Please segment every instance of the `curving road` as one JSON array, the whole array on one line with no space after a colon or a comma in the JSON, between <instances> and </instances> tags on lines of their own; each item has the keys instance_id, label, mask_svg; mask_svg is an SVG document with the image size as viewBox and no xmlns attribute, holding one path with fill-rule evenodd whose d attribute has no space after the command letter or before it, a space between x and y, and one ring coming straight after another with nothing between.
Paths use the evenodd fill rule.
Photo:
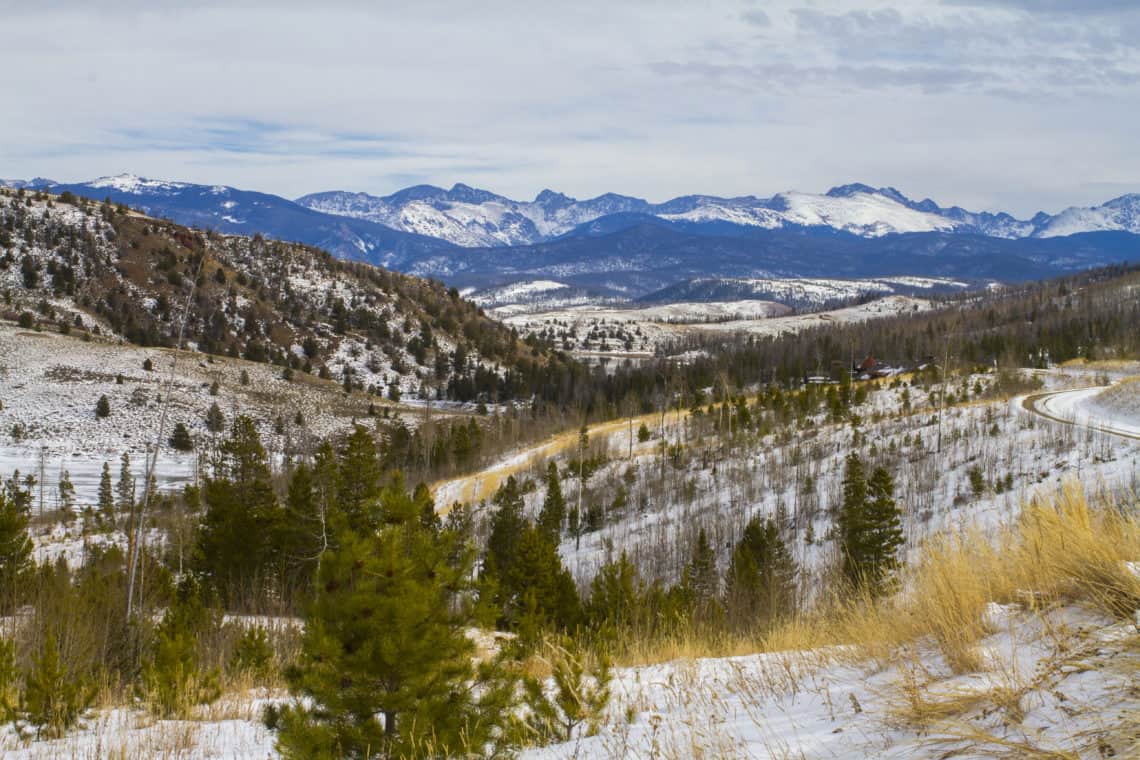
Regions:
<instances>
[{"instance_id":1,"label":"curving road","mask_svg":"<svg viewBox=\"0 0 1140 760\"><path fill-rule=\"evenodd\" d=\"M1058 423L1072 425L1113 435L1132 440L1140 440L1140 426L1123 421L1099 415L1092 409L1081 404L1104 390L1107 386L1092 386L1081 388L1032 394L1021 398L1021 406L1029 412Z\"/></svg>"}]
</instances>

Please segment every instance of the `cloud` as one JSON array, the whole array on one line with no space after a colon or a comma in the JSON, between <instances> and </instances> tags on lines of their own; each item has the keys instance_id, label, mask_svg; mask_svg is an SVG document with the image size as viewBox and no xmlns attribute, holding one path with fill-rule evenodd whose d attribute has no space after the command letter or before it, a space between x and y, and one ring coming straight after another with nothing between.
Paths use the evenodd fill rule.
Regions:
<instances>
[{"instance_id":1,"label":"cloud","mask_svg":"<svg viewBox=\"0 0 1140 760\"><path fill-rule=\"evenodd\" d=\"M6 57L22 65L0 67L6 119L0 120L0 176L49 175L67 181L130 170L148 176L237 185L292 196L333 187L385 193L416 181L444 185L473 179L493 190L521 198L549 186L581 197L616 190L657 200L692 192L765 195L788 188L816 190L854 180L895 186L946 203L1032 212L1071 192L1068 202L1094 202L1094 188L1140 185L1140 146L1131 126L1140 107L1140 27L1113 2L1094 0L1089 13L1061 0L1046 0L1051 13L1032 12L1039 3L840 0L830 3L637 1L522 4L497 0L477 4L336 2L323 4L261 0L96 4L52 0L13 6L5 17Z\"/></svg>"},{"instance_id":2,"label":"cloud","mask_svg":"<svg viewBox=\"0 0 1140 760\"><path fill-rule=\"evenodd\" d=\"M1138 9L1134 0L947 0L947 4L954 5L980 7L1008 7L1036 13L1073 13L1085 15L1099 13L1136 13Z\"/></svg>"}]
</instances>

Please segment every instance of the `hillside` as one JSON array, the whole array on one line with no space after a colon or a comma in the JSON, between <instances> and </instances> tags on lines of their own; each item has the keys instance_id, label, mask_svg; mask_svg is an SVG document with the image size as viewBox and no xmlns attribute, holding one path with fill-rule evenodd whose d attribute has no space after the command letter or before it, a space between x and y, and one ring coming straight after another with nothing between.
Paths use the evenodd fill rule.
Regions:
<instances>
[{"instance_id":1,"label":"hillside","mask_svg":"<svg viewBox=\"0 0 1140 760\"><path fill-rule=\"evenodd\" d=\"M343 262L316 248L264 239L207 233L125 211L125 207L86 202L68 194L57 197L8 191L0 198L0 284L4 294L3 317L27 325L121 339L140 346L176 346L186 310L183 344L190 350L276 365L282 373L310 373L393 399L406 398L498 401L528 396L543 373L562 366L559 357L520 343L510 330L483 316L480 310L440 284L366 265Z\"/></svg>"}]
</instances>

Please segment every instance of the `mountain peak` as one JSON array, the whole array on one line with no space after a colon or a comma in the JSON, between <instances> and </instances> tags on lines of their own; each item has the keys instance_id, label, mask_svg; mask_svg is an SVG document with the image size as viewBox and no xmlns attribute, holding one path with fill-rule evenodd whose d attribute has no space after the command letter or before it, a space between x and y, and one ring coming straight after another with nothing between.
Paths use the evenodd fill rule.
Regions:
<instances>
[{"instance_id":1,"label":"mountain peak","mask_svg":"<svg viewBox=\"0 0 1140 760\"><path fill-rule=\"evenodd\" d=\"M475 188L462 183L455 183L447 193L447 199L454 202L458 202L478 204L493 201L505 200L500 196L487 190Z\"/></svg>"},{"instance_id":2,"label":"mountain peak","mask_svg":"<svg viewBox=\"0 0 1140 760\"><path fill-rule=\"evenodd\" d=\"M575 202L575 199L562 193L547 189L543 189L535 198L535 203L544 207L568 205Z\"/></svg>"},{"instance_id":3,"label":"mountain peak","mask_svg":"<svg viewBox=\"0 0 1140 760\"><path fill-rule=\"evenodd\" d=\"M383 200L396 204L420 200L432 200L446 197L447 191L440 187L428 184L420 184L407 187L392 194L384 198Z\"/></svg>"},{"instance_id":4,"label":"mountain peak","mask_svg":"<svg viewBox=\"0 0 1140 760\"><path fill-rule=\"evenodd\" d=\"M863 193L864 194L873 194L878 193L876 189L868 185L861 183L851 183L833 187L826 192L826 196L836 198L840 198L849 197L855 194Z\"/></svg>"},{"instance_id":5,"label":"mountain peak","mask_svg":"<svg viewBox=\"0 0 1140 760\"><path fill-rule=\"evenodd\" d=\"M858 194L877 195L891 199L903 205L912 206L913 202L894 187L889 186L876 188L863 183L851 183L834 187L827 191L826 196L834 198L846 198Z\"/></svg>"}]
</instances>

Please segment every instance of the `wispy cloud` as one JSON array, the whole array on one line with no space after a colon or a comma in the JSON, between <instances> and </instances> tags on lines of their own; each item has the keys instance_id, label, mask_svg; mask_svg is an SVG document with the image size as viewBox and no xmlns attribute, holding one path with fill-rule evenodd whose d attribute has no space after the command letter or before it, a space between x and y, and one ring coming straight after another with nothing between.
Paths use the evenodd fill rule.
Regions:
<instances>
[{"instance_id":1,"label":"wispy cloud","mask_svg":"<svg viewBox=\"0 0 1140 760\"><path fill-rule=\"evenodd\" d=\"M289 195L336 187L388 192L405 183L473 181L517 197L551 186L582 197L615 190L655 199L691 192L764 195L786 188L817 189L852 180L889 184L947 203L1033 212L1082 187L1067 203L1099 201L1092 188L1140 185L1140 141L1133 126L1140 107L1140 17L1127 2L1108 0L866 0L685 3L681 0L520 4L503 0L377 4L348 0L319 4L262 0L95 4L50 0L13 7L5 16L6 55L22 65L0 67L5 119L0 120L0 175L42 174L75 180L126 170L153 176L238 185Z\"/></svg>"}]
</instances>

